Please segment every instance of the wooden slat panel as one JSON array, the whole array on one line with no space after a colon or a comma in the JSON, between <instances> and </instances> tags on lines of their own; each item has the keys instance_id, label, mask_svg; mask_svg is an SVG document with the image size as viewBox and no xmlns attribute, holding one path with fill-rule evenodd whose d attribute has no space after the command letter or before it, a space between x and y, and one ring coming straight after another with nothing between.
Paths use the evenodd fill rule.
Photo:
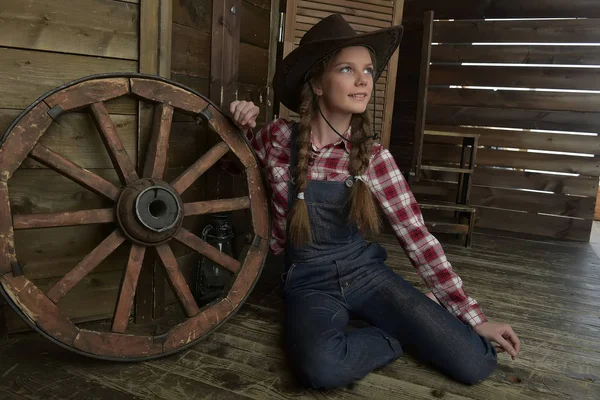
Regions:
<instances>
[{"instance_id":1,"label":"wooden slat panel","mask_svg":"<svg viewBox=\"0 0 600 400\"><path fill-rule=\"evenodd\" d=\"M488 186L503 188L525 189L551 192L559 194L593 197L598 193L598 177L572 176L566 176L491 168L481 167L476 167L473 176L473 185ZM440 191L430 188L439 183L443 188L446 183L456 187L457 178L458 174L435 171L423 171L423 179L432 183L427 190L432 194ZM448 191L445 190L444 194L447 195ZM424 186L419 182L419 187Z\"/></svg>"},{"instance_id":2,"label":"wooden slat panel","mask_svg":"<svg viewBox=\"0 0 600 400\"><path fill-rule=\"evenodd\" d=\"M136 72L138 67L136 61L108 59L93 57L4 48L0 48L0 69L2 73L0 77L0 108L24 109L44 93L64 84L69 81L93 74L109 72Z\"/></svg>"},{"instance_id":3,"label":"wooden slat panel","mask_svg":"<svg viewBox=\"0 0 600 400\"><path fill-rule=\"evenodd\" d=\"M269 49L270 29L270 9L261 9L245 1L241 1L241 8L240 37L241 42L266 49Z\"/></svg>"},{"instance_id":4,"label":"wooden slat panel","mask_svg":"<svg viewBox=\"0 0 600 400\"><path fill-rule=\"evenodd\" d=\"M389 22L391 23L392 19L392 16L389 9L387 8L364 4L357 1L356 2L346 1L347 5L344 6L329 2L304 1L302 0L298 2L299 8L307 10L314 10L325 11L331 13L340 13L342 14L351 12L353 16Z\"/></svg>"},{"instance_id":5,"label":"wooden slat panel","mask_svg":"<svg viewBox=\"0 0 600 400\"><path fill-rule=\"evenodd\" d=\"M432 63L451 63L474 62L536 64L567 64L600 65L600 46L510 46L506 45L498 46L444 45L433 45L432 50Z\"/></svg>"},{"instance_id":6,"label":"wooden slat panel","mask_svg":"<svg viewBox=\"0 0 600 400\"><path fill-rule=\"evenodd\" d=\"M309 30L313 26L323 18L317 18L301 15L296 16L296 30L301 32L305 32ZM379 29L382 27L361 24L353 22L348 21L354 30L360 33L371 32ZM348 15L344 15L344 19L346 19Z\"/></svg>"},{"instance_id":7,"label":"wooden slat panel","mask_svg":"<svg viewBox=\"0 0 600 400\"><path fill-rule=\"evenodd\" d=\"M212 0L178 0L173 2L173 21L174 25L182 25L186 27L191 28L208 33L212 32Z\"/></svg>"},{"instance_id":8,"label":"wooden slat panel","mask_svg":"<svg viewBox=\"0 0 600 400\"><path fill-rule=\"evenodd\" d=\"M411 18L421 18L424 12L431 9L435 10L436 18L443 19L471 19L492 18L557 18L574 17L595 18L600 17L600 4L595 0L575 0L571 1L559 0L540 0L536 1L510 0L463 0L451 2L444 0L430 0L426 2L419 0L405 0L405 15Z\"/></svg>"},{"instance_id":9,"label":"wooden slat panel","mask_svg":"<svg viewBox=\"0 0 600 400\"><path fill-rule=\"evenodd\" d=\"M325 9L324 7L331 8L335 8L335 12L344 13L349 11L356 12L359 10L380 14L380 13L387 14L392 14L393 1L388 1L375 4L374 3L362 0L334 0L323 2L318 2L313 0L309 1L305 1L299 0L299 5L306 8Z\"/></svg>"},{"instance_id":10,"label":"wooden slat panel","mask_svg":"<svg viewBox=\"0 0 600 400\"><path fill-rule=\"evenodd\" d=\"M515 210L574 217L588 219L592 219L596 201L595 197L582 197L554 194L537 193L524 191L485 187L483 186L473 186L471 193L471 205Z\"/></svg>"},{"instance_id":11,"label":"wooden slat panel","mask_svg":"<svg viewBox=\"0 0 600 400\"><path fill-rule=\"evenodd\" d=\"M464 125L487 126L566 131L589 132L600 132L600 113L572 112L561 111L551 112L540 110L527 110L494 108L447 106L429 105L427 115L427 123L438 125Z\"/></svg>"},{"instance_id":12,"label":"wooden slat panel","mask_svg":"<svg viewBox=\"0 0 600 400\"><path fill-rule=\"evenodd\" d=\"M554 175L485 168L476 168L473 178L473 184L478 185L491 185L499 187L528 189L533 190L548 191L557 193L584 196L595 196L598 189L598 177L578 177Z\"/></svg>"},{"instance_id":13,"label":"wooden slat panel","mask_svg":"<svg viewBox=\"0 0 600 400\"><path fill-rule=\"evenodd\" d=\"M506 147L524 149L544 150L566 152L590 154L600 154L600 137L596 136L588 136L561 134L543 133L524 131L511 131L492 129L475 129L440 126L428 126L426 130L432 132L455 132L476 133L481 135L479 141L479 146L487 146ZM458 144L462 143L462 139L455 137L444 137L436 135L429 135L424 138L427 143L439 143Z\"/></svg>"},{"instance_id":14,"label":"wooden slat panel","mask_svg":"<svg viewBox=\"0 0 600 400\"><path fill-rule=\"evenodd\" d=\"M600 43L600 30L599 21L595 19L572 19L566 20L493 21L439 21L434 24L433 42L454 43L491 42L560 43Z\"/></svg>"},{"instance_id":15,"label":"wooden slat panel","mask_svg":"<svg viewBox=\"0 0 600 400\"><path fill-rule=\"evenodd\" d=\"M579 174L593 176L600 176L600 156L592 157L582 157L547 154L541 154L526 152L509 151L485 149L479 149L477 153L476 165L481 166L494 166L518 168L537 170ZM424 164L431 164L438 165L442 162L450 164L457 164L460 160L460 146L425 144L423 150L423 156Z\"/></svg>"},{"instance_id":16,"label":"wooden slat panel","mask_svg":"<svg viewBox=\"0 0 600 400\"><path fill-rule=\"evenodd\" d=\"M353 15L344 14L344 19L351 24L364 25L364 26L373 27L386 28L390 26L392 17L389 14L387 20L375 19L371 17L357 16L353 13ZM331 12L315 10L302 7L299 3L298 12L298 16L305 16L315 20L312 21L313 25L320 20L327 17L332 14Z\"/></svg>"},{"instance_id":17,"label":"wooden slat panel","mask_svg":"<svg viewBox=\"0 0 600 400\"><path fill-rule=\"evenodd\" d=\"M267 86L267 78L269 58L268 50L244 43L240 43L240 59L241 61L239 65L239 82L240 82L262 86ZM253 60L250 62L245 62L242 60Z\"/></svg>"},{"instance_id":18,"label":"wooden slat panel","mask_svg":"<svg viewBox=\"0 0 600 400\"><path fill-rule=\"evenodd\" d=\"M556 217L529 213L525 213L488 208L478 207L476 215L476 227L496 229L514 232L545 236L564 240L589 241L590 234L593 220L583 220L565 217Z\"/></svg>"},{"instance_id":19,"label":"wooden slat panel","mask_svg":"<svg viewBox=\"0 0 600 400\"><path fill-rule=\"evenodd\" d=\"M39 142L54 151L82 167L87 169L102 168L113 168L112 163L91 118L87 114L79 113L68 113L59 117L58 122L52 124ZM134 116L113 115L111 117L115 123L116 128L128 154L133 158L137 155L136 120ZM28 158L23 164L22 168L38 168L43 166Z\"/></svg>"},{"instance_id":20,"label":"wooden slat panel","mask_svg":"<svg viewBox=\"0 0 600 400\"><path fill-rule=\"evenodd\" d=\"M600 94L592 93L560 93L525 91L454 89L439 87L433 87L429 89L428 104L439 105L466 106L510 108L533 109L555 111L575 111L594 112L600 110Z\"/></svg>"},{"instance_id":21,"label":"wooden slat panel","mask_svg":"<svg viewBox=\"0 0 600 400\"><path fill-rule=\"evenodd\" d=\"M65 53L81 54L134 60L138 60L138 46L139 6L108 0L90 0L86 1L68 0L58 2L50 0L24 0L22 1L4 1L2 5L2 14L0 20L0 46L31 49Z\"/></svg>"},{"instance_id":22,"label":"wooden slat panel","mask_svg":"<svg viewBox=\"0 0 600 400\"><path fill-rule=\"evenodd\" d=\"M172 72L195 77L209 78L211 46L211 34L174 23L172 34L173 38L172 51Z\"/></svg>"},{"instance_id":23,"label":"wooden slat panel","mask_svg":"<svg viewBox=\"0 0 600 400\"><path fill-rule=\"evenodd\" d=\"M561 89L590 90L600 90L600 69L564 68L502 67L480 66L440 65L431 65L430 85L492 86L497 87L515 87Z\"/></svg>"}]
</instances>

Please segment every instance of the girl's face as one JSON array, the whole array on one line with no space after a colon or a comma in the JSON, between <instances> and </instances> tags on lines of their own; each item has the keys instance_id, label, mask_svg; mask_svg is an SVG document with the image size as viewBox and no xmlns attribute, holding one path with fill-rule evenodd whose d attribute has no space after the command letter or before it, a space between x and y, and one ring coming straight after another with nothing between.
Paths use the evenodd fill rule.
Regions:
<instances>
[{"instance_id":1,"label":"girl's face","mask_svg":"<svg viewBox=\"0 0 600 400\"><path fill-rule=\"evenodd\" d=\"M369 50L364 46L344 47L329 63L319 84L315 85L315 91L320 100L324 102L328 110L335 112L361 114L366 110L373 88L373 65Z\"/></svg>"}]
</instances>

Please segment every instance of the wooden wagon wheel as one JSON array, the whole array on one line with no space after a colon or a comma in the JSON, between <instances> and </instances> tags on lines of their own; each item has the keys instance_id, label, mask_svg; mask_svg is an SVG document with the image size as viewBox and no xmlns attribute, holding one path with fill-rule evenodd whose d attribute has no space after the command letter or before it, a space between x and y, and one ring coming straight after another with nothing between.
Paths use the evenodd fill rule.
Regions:
<instances>
[{"instance_id":1,"label":"wooden wagon wheel","mask_svg":"<svg viewBox=\"0 0 600 400\"><path fill-rule=\"evenodd\" d=\"M114 360L142 360L170 354L187 347L211 332L237 311L252 289L260 274L268 248L269 216L264 185L255 155L239 130L217 107L199 93L171 81L142 74L93 75L68 84L44 95L19 115L4 135L0 150L0 289L10 305L35 329L54 342L70 350L92 357ZM89 224L114 224L115 230L45 293L24 276L14 244L14 230L82 225ZM113 208L41 214L12 214L9 200L8 181L27 156L115 203ZM59 308L60 299L118 247L124 245L131 246L110 329L101 332L77 327ZM90 111L121 182L120 187L81 167L38 142L40 138L59 115L74 109ZM150 249L154 249L165 269L167 278L186 314L184 320L158 336L133 334L127 329L143 259ZM251 211L254 240L241 262L221 252L181 226L183 217L221 211L247 209ZM174 110L202 118L222 139L175 180L169 183L162 181L166 166L168 142ZM137 172L120 139L105 106L106 101L127 95L155 104L152 135L141 174ZM170 246L170 241L177 241L233 272L233 282L225 295L200 309L180 270ZM249 197L189 203L183 203L180 195L208 169L231 150L245 168Z\"/></svg>"}]
</instances>

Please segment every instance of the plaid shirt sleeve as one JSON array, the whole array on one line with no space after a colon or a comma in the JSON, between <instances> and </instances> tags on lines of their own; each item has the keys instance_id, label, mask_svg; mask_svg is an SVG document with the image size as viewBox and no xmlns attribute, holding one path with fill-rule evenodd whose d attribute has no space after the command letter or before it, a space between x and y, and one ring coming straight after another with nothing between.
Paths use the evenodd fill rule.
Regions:
<instances>
[{"instance_id":1,"label":"plaid shirt sleeve","mask_svg":"<svg viewBox=\"0 0 600 400\"><path fill-rule=\"evenodd\" d=\"M473 327L488 321L477 302L465 293L461 278L455 274L439 242L426 228L420 209L413 195L390 152L386 149L379 148L375 150L368 172L368 179L369 185L386 215L403 249L420 276L436 297L448 310L462 321Z\"/></svg>"},{"instance_id":2,"label":"plaid shirt sleeve","mask_svg":"<svg viewBox=\"0 0 600 400\"><path fill-rule=\"evenodd\" d=\"M269 191L271 198L270 202L272 215L272 230L270 240L270 247L274 254L279 254L284 250L286 237L287 187L287 181L289 180L288 169L274 167L282 157L287 158L288 154L282 151L283 144L287 143L290 123L284 119L278 119L265 124L258 132L254 133L249 129L246 134L255 153L260 161L261 167L265 169L265 175L268 180Z\"/></svg>"}]
</instances>

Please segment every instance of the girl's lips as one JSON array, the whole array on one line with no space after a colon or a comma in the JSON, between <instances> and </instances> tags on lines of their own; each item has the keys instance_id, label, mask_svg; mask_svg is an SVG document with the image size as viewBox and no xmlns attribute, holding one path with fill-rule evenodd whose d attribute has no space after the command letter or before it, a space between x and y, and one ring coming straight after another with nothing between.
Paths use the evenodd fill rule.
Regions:
<instances>
[{"instance_id":1,"label":"girl's lips","mask_svg":"<svg viewBox=\"0 0 600 400\"><path fill-rule=\"evenodd\" d=\"M367 94L365 93L357 93L348 95L350 97L357 100L363 100L367 98Z\"/></svg>"}]
</instances>

